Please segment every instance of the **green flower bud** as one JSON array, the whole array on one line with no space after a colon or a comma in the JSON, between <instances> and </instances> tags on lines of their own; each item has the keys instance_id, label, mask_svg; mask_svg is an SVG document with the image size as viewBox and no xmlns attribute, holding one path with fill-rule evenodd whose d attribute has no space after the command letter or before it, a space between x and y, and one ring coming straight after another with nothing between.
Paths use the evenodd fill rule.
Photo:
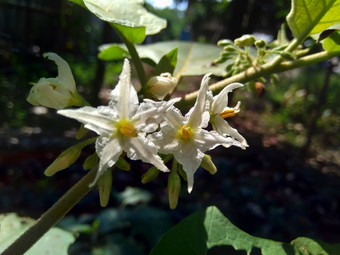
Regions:
<instances>
[{"instance_id":1,"label":"green flower bud","mask_svg":"<svg viewBox=\"0 0 340 255\"><path fill-rule=\"evenodd\" d=\"M254 44L257 48L264 48L266 46L266 42L263 40L256 40Z\"/></svg>"},{"instance_id":2,"label":"green flower bud","mask_svg":"<svg viewBox=\"0 0 340 255\"><path fill-rule=\"evenodd\" d=\"M181 187L181 181L179 176L177 173L177 171L171 171L171 172L168 179L167 194L168 192L169 205L171 209L175 209L177 207L178 201L179 196Z\"/></svg>"},{"instance_id":3,"label":"green flower bud","mask_svg":"<svg viewBox=\"0 0 340 255\"><path fill-rule=\"evenodd\" d=\"M84 161L83 166L84 170L94 169L98 164L98 157L96 153L94 153L91 155Z\"/></svg>"},{"instance_id":4,"label":"green flower bud","mask_svg":"<svg viewBox=\"0 0 340 255\"><path fill-rule=\"evenodd\" d=\"M100 204L102 207L106 207L108 203L110 197L112 185L112 174L110 169L104 172L102 176L99 177L98 182L98 188L99 192Z\"/></svg>"},{"instance_id":5,"label":"green flower bud","mask_svg":"<svg viewBox=\"0 0 340 255\"><path fill-rule=\"evenodd\" d=\"M83 138L89 131L89 130L84 127L84 124L81 124L77 131L75 138L78 139L78 140Z\"/></svg>"},{"instance_id":6,"label":"green flower bud","mask_svg":"<svg viewBox=\"0 0 340 255\"><path fill-rule=\"evenodd\" d=\"M158 176L160 172L156 167L151 167L147 172L142 175L141 180L142 183L145 184L150 182Z\"/></svg>"},{"instance_id":7,"label":"green flower bud","mask_svg":"<svg viewBox=\"0 0 340 255\"><path fill-rule=\"evenodd\" d=\"M236 51L235 46L231 45L225 47L224 46L223 51L228 52L235 52Z\"/></svg>"},{"instance_id":8,"label":"green flower bud","mask_svg":"<svg viewBox=\"0 0 340 255\"><path fill-rule=\"evenodd\" d=\"M78 158L81 152L82 148L94 142L96 138L92 138L85 141L71 147L61 153L54 161L45 171L44 174L47 176L51 176L55 174L57 172L65 169L75 162Z\"/></svg>"},{"instance_id":9,"label":"green flower bud","mask_svg":"<svg viewBox=\"0 0 340 255\"><path fill-rule=\"evenodd\" d=\"M61 153L45 171L44 174L47 176L51 176L58 172L67 168L77 160L81 152L82 147L80 147L77 145L69 148Z\"/></svg>"},{"instance_id":10,"label":"green flower bud","mask_svg":"<svg viewBox=\"0 0 340 255\"><path fill-rule=\"evenodd\" d=\"M124 171L129 171L131 170L131 166L130 165L124 158L120 157L119 157L115 165L115 166Z\"/></svg>"},{"instance_id":11,"label":"green flower bud","mask_svg":"<svg viewBox=\"0 0 340 255\"><path fill-rule=\"evenodd\" d=\"M293 57L292 53L283 51L278 53L278 54L284 58L288 60L293 61L294 59L294 55Z\"/></svg>"},{"instance_id":12,"label":"green flower bud","mask_svg":"<svg viewBox=\"0 0 340 255\"><path fill-rule=\"evenodd\" d=\"M211 174L213 175L214 174L217 172L217 169L213 162L211 158L211 156L205 154L202 160L200 167L201 167L206 170Z\"/></svg>"},{"instance_id":13,"label":"green flower bud","mask_svg":"<svg viewBox=\"0 0 340 255\"><path fill-rule=\"evenodd\" d=\"M253 35L243 35L243 36L234 40L235 45L239 46L240 47L245 47L253 45L256 39L255 38Z\"/></svg>"},{"instance_id":14,"label":"green flower bud","mask_svg":"<svg viewBox=\"0 0 340 255\"><path fill-rule=\"evenodd\" d=\"M227 39L221 39L223 40L219 40L217 43L218 46L225 46L233 44L231 40Z\"/></svg>"}]
</instances>

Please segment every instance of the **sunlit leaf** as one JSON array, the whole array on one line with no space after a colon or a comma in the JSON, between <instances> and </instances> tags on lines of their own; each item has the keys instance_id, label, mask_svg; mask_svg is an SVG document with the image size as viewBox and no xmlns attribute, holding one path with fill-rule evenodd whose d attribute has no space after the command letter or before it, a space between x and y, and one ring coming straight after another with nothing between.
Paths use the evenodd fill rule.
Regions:
<instances>
[{"instance_id":1,"label":"sunlit leaf","mask_svg":"<svg viewBox=\"0 0 340 255\"><path fill-rule=\"evenodd\" d=\"M323 48L328 52L340 51L340 31L335 31L329 35L328 36L328 37L324 39L323 44Z\"/></svg>"},{"instance_id":2,"label":"sunlit leaf","mask_svg":"<svg viewBox=\"0 0 340 255\"><path fill-rule=\"evenodd\" d=\"M144 1L142 0L84 0L85 6L93 13L101 19L107 21L111 23L118 24L129 27L145 27L145 31L146 35L156 34L166 27L166 20L160 18L149 12L143 7Z\"/></svg>"},{"instance_id":3,"label":"sunlit leaf","mask_svg":"<svg viewBox=\"0 0 340 255\"><path fill-rule=\"evenodd\" d=\"M129 55L128 51L127 51L118 45L114 45L108 44L110 45L102 45L100 49L99 48L100 52L98 56L98 57L103 60L108 61L120 60L128 56L130 56Z\"/></svg>"},{"instance_id":4,"label":"sunlit leaf","mask_svg":"<svg viewBox=\"0 0 340 255\"><path fill-rule=\"evenodd\" d=\"M287 21L290 28L296 38L305 37L314 34L319 33L326 29L332 25L340 22L340 0L292 0L292 8L290 12L287 17Z\"/></svg>"},{"instance_id":5,"label":"sunlit leaf","mask_svg":"<svg viewBox=\"0 0 340 255\"><path fill-rule=\"evenodd\" d=\"M163 56L160 60L155 69L155 75L158 75L162 73L168 72L172 74L174 72L177 62L178 49L176 48Z\"/></svg>"},{"instance_id":6,"label":"sunlit leaf","mask_svg":"<svg viewBox=\"0 0 340 255\"><path fill-rule=\"evenodd\" d=\"M62 230L58 228L51 228L46 234L25 253L25 255L48 254L68 255L68 252L67 252L69 245L75 241L75 237L69 232ZM28 218L22 218L18 216L14 213L10 213L6 214L0 214L0 223L1 227L0 236L0 253L7 247L33 224L35 220Z\"/></svg>"},{"instance_id":7,"label":"sunlit leaf","mask_svg":"<svg viewBox=\"0 0 340 255\"><path fill-rule=\"evenodd\" d=\"M130 43L135 44L135 43L139 44L143 42L145 38L146 34L146 28L144 27L130 27L118 24L112 24L113 27L127 39Z\"/></svg>"},{"instance_id":8,"label":"sunlit leaf","mask_svg":"<svg viewBox=\"0 0 340 255\"><path fill-rule=\"evenodd\" d=\"M223 76L225 73L225 69L229 62L227 62L217 65L212 62L219 56L221 49L213 44L197 43L193 42L171 41L166 41L157 43L145 45L136 45L136 48L140 57L145 59L149 59L153 64L155 66L165 54L177 48L178 49L177 62L174 72L174 76L185 76L202 75L208 73L218 76ZM99 47L100 54L107 54L103 51L110 51L110 45L109 45ZM126 49L124 45L118 45L124 49ZM118 44L111 44L113 46Z\"/></svg>"},{"instance_id":9,"label":"sunlit leaf","mask_svg":"<svg viewBox=\"0 0 340 255\"><path fill-rule=\"evenodd\" d=\"M217 246L231 246L236 250L241 250L246 251L248 255L253 250L260 249L262 255L296 255L300 254L317 255L321 255L340 254L340 244L331 245L303 237L296 239L290 244L252 236L234 226L216 207L212 206L205 210L193 214L188 217L164 234L158 244L152 250L150 255L202 255L206 254L208 249Z\"/></svg>"}]
</instances>

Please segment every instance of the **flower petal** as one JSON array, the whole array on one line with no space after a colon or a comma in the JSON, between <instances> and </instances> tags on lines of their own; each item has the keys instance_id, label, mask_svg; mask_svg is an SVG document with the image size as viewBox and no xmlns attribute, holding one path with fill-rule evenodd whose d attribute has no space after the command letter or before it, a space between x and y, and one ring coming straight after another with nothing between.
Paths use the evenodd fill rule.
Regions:
<instances>
[{"instance_id":1,"label":"flower petal","mask_svg":"<svg viewBox=\"0 0 340 255\"><path fill-rule=\"evenodd\" d=\"M58 55L54 53L50 52L46 53L42 55L55 62L57 66L58 70L58 76L59 77L55 78L59 80L59 85L65 89L70 90L73 94L76 90L76 86L72 72L67 62Z\"/></svg>"},{"instance_id":2,"label":"flower petal","mask_svg":"<svg viewBox=\"0 0 340 255\"><path fill-rule=\"evenodd\" d=\"M152 164L160 170L164 172L169 172L170 170L165 166L163 161L157 154L157 149L153 143L152 143L144 137L142 136L132 138L128 139L130 143L126 143L126 145L129 145L123 149L127 152L127 155L130 159L137 160L139 159L146 163L148 163Z\"/></svg>"},{"instance_id":3,"label":"flower petal","mask_svg":"<svg viewBox=\"0 0 340 255\"><path fill-rule=\"evenodd\" d=\"M206 74L203 78L202 80L200 89L194 106L193 107L186 116L190 116L188 122L188 126L189 126L193 128L198 127L205 127L208 125L209 117L209 102L207 101L207 97L208 85L210 77L209 78L210 74Z\"/></svg>"},{"instance_id":4,"label":"flower petal","mask_svg":"<svg viewBox=\"0 0 340 255\"><path fill-rule=\"evenodd\" d=\"M115 105L118 111L120 119L128 119L134 115L139 105L137 93L133 86L131 82L131 70L129 62L126 58L124 62L122 71L119 78L119 82L115 88L110 95L110 105Z\"/></svg>"},{"instance_id":5,"label":"flower petal","mask_svg":"<svg viewBox=\"0 0 340 255\"><path fill-rule=\"evenodd\" d=\"M181 142L180 150L178 150L174 151L174 156L177 161L183 166L183 170L185 171L187 176L188 190L189 194L192 191L194 182L194 174L200 165L204 155L204 153L195 147L192 143L188 142Z\"/></svg>"},{"instance_id":6,"label":"flower petal","mask_svg":"<svg viewBox=\"0 0 340 255\"><path fill-rule=\"evenodd\" d=\"M95 132L100 135L111 135L115 131L113 123L115 114L110 107L102 106L97 108L89 107L83 107L78 109L72 110L69 109L65 110L59 110L57 113L67 117L75 119L84 124L85 124L85 127Z\"/></svg>"},{"instance_id":7,"label":"flower petal","mask_svg":"<svg viewBox=\"0 0 340 255\"><path fill-rule=\"evenodd\" d=\"M173 106L172 106L166 111L165 116L165 117L168 122L173 128L177 129L184 125L183 117L180 111L180 110Z\"/></svg>"},{"instance_id":8,"label":"flower petal","mask_svg":"<svg viewBox=\"0 0 340 255\"><path fill-rule=\"evenodd\" d=\"M225 87L218 95L214 97L211 107L211 112L214 114L219 114L224 111L223 110L228 104L228 93L233 91L236 88L243 87L244 85L240 83L232 83Z\"/></svg>"},{"instance_id":9,"label":"flower petal","mask_svg":"<svg viewBox=\"0 0 340 255\"><path fill-rule=\"evenodd\" d=\"M212 122L213 127L218 133L222 135L226 135L230 136L235 139L239 141L241 144L242 149L244 149L249 146L248 145L244 137L239 134L237 130L231 127L230 126L227 121L224 120L224 119L217 115L218 116L215 116Z\"/></svg>"}]
</instances>

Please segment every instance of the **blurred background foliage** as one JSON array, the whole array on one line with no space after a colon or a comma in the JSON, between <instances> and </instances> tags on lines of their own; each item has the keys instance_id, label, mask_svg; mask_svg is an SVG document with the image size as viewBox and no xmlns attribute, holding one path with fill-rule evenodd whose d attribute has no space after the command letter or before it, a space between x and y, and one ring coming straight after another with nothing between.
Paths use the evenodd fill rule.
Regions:
<instances>
[{"instance_id":1,"label":"blurred background foliage","mask_svg":"<svg viewBox=\"0 0 340 255\"><path fill-rule=\"evenodd\" d=\"M191 213L212 204L217 206L236 225L251 234L283 241L288 241L302 235L330 242L340 242L340 153L340 111L338 100L340 95L339 78L339 59L335 58L330 61L280 74L277 86L263 81L260 91L240 90L233 94L230 105L235 105L239 99L242 103L241 113L229 120L230 124L246 137L250 146L245 152L236 148L215 150L213 158L219 170L214 177L199 169L195 176L195 189L190 195L183 189L177 210L168 209L166 191L166 176L161 174L159 179L146 185L141 185L140 177L149 167L132 161L132 171L127 173L114 171L112 196L107 209L100 208L97 191L92 192L77 205L60 225L80 235L77 242L70 249L70 254L103 254L107 251L117 254L146 254L163 233L175 223ZM55 111L40 107L33 107L25 101L30 88L29 82L36 82L41 77L53 77L58 74L54 62L42 58L42 53L51 51L59 54L68 62L73 72L79 92L94 105L106 103L110 89L115 85L121 68L121 63L103 62L97 58L97 47L103 43L119 42L119 38L110 27L85 10L68 1L18 0L5 0L0 3L0 212L15 211L28 216L37 217L50 206L77 180L83 175L82 161L93 152L93 148L86 150L78 161L68 169L51 178L44 177L43 171L62 150L75 142L73 137L78 126L74 121L56 115ZM215 43L222 38L234 39L246 33L272 41L290 9L290 1L220 0L176 0L170 8L158 9L147 3L146 8L157 15L168 19L168 28L156 35L147 37L145 43L169 40L185 40ZM181 90L177 93L190 92L198 88L201 77L190 77L182 80Z\"/></svg>"}]
</instances>

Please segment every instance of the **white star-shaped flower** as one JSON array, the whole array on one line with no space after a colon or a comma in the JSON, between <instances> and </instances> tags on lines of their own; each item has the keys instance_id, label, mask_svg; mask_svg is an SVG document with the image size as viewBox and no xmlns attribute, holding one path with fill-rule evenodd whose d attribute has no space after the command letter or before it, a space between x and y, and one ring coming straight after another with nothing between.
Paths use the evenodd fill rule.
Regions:
<instances>
[{"instance_id":1,"label":"white star-shaped flower","mask_svg":"<svg viewBox=\"0 0 340 255\"><path fill-rule=\"evenodd\" d=\"M229 137L225 137L219 134L215 131L211 131L205 130L209 122L209 102L207 98L209 75L207 75L202 79L201 86L197 99L193 108L183 117L180 111L172 105L167 111L164 116L167 122L163 122L161 125L161 130L148 136L158 147L160 153L169 154L173 154L176 160L182 165L187 177L188 187L188 192L192 191L194 180L193 178L194 174L200 165L205 152L212 149L221 144L235 143L233 139Z\"/></svg>"},{"instance_id":2,"label":"white star-shaped flower","mask_svg":"<svg viewBox=\"0 0 340 255\"><path fill-rule=\"evenodd\" d=\"M117 161L122 152L126 152L129 158L135 160L139 159L146 163L150 163L157 167L160 171L168 172L169 170L164 164L162 160L157 154L157 149L155 145L146 138L146 132L153 132L158 126L151 122L160 111L150 102L139 104L137 94L131 82L130 67L128 60L125 59L119 82L110 95L110 99L109 106L100 106L96 108L90 107L85 107L74 110L58 110L59 114L75 119L84 124L86 128L96 132L99 136L96 141L96 150L100 160L97 175L93 185L108 167L112 167Z\"/></svg>"},{"instance_id":3,"label":"white star-shaped flower","mask_svg":"<svg viewBox=\"0 0 340 255\"><path fill-rule=\"evenodd\" d=\"M231 145L235 145L245 149L248 145L244 137L239 134L237 130L231 127L225 119L231 117L235 115L239 112L240 103L239 101L235 107L228 107L228 93L233 91L236 88L243 87L243 84L239 83L232 83L227 86L217 95L214 98L209 90L208 97L210 104L210 122L212 125L213 129L217 131L220 135L231 137L237 140L240 143L228 144L223 144L224 147L230 147Z\"/></svg>"},{"instance_id":4,"label":"white star-shaped flower","mask_svg":"<svg viewBox=\"0 0 340 255\"><path fill-rule=\"evenodd\" d=\"M67 62L58 55L54 53L50 52L42 55L55 62L58 68L58 76L54 78L42 78L36 83L32 87L27 98L28 102L34 105L40 105L56 109L62 109L71 106L82 106L87 104L83 98L79 95L76 89L76 85L73 77L72 72Z\"/></svg>"}]
</instances>

